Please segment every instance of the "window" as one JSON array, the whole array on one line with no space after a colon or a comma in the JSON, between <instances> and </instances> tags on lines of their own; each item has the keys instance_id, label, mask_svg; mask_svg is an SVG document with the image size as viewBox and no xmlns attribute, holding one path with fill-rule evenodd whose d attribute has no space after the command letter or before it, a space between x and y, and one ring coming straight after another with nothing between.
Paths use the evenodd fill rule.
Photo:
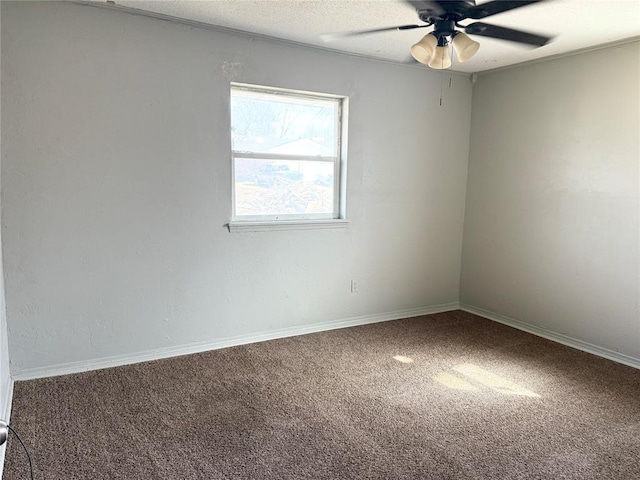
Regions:
<instances>
[{"instance_id":1,"label":"window","mask_svg":"<svg viewBox=\"0 0 640 480\"><path fill-rule=\"evenodd\" d=\"M233 169L233 207L232 222L303 223L344 218L344 184L343 139L345 98L331 95L302 92L240 84L231 84L231 126Z\"/></svg>"}]
</instances>

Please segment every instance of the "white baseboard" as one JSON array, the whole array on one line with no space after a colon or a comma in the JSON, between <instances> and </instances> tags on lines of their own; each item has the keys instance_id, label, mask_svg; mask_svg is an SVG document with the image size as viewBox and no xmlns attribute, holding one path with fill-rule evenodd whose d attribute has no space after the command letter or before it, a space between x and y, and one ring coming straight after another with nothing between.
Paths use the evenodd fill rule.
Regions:
<instances>
[{"instance_id":1,"label":"white baseboard","mask_svg":"<svg viewBox=\"0 0 640 480\"><path fill-rule=\"evenodd\" d=\"M6 423L10 423L11 405L12 405L13 393L14 382L12 378L10 378L6 389L5 396L3 402L0 406L0 419L4 420ZM2 479L5 456L7 442L0 447L0 479Z\"/></svg>"},{"instance_id":2,"label":"white baseboard","mask_svg":"<svg viewBox=\"0 0 640 480\"><path fill-rule=\"evenodd\" d=\"M415 308L380 314L366 315L348 318L340 320L286 328L266 332L230 337L212 341L199 342L178 346L155 349L147 351L55 365L51 366L22 369L16 368L12 369L12 376L14 380L19 381L77 373L184 355L258 342L336 329L432 314L456 310L460 308L458 301L446 304Z\"/></svg>"},{"instance_id":3,"label":"white baseboard","mask_svg":"<svg viewBox=\"0 0 640 480\"><path fill-rule=\"evenodd\" d=\"M477 307L461 303L459 309L512 327L556 342L589 353L623 364L640 369L640 359L636 358L602 347L592 344L540 327L522 322L512 318L502 315Z\"/></svg>"}]
</instances>

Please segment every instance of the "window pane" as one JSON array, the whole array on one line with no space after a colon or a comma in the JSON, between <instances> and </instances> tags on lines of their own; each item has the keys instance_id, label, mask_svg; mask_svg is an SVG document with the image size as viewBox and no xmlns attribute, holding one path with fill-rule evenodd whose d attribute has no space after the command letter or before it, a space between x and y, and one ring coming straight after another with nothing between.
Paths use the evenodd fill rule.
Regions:
<instances>
[{"instance_id":1,"label":"window pane","mask_svg":"<svg viewBox=\"0 0 640 480\"><path fill-rule=\"evenodd\" d=\"M321 215L329 218L333 216L334 206L334 164L330 162L277 160L279 161L256 159L235 158L235 216L242 216Z\"/></svg>"},{"instance_id":2,"label":"window pane","mask_svg":"<svg viewBox=\"0 0 640 480\"><path fill-rule=\"evenodd\" d=\"M232 88L231 103L231 117L232 147L234 151L247 152L304 155L338 156L336 137L339 100L295 97Z\"/></svg>"}]
</instances>

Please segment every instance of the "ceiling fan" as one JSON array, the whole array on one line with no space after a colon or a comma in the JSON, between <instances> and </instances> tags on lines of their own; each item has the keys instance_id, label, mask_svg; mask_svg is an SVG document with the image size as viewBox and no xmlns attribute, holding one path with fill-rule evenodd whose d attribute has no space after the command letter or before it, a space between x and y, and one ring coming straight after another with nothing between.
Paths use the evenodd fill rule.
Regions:
<instances>
[{"instance_id":1,"label":"ceiling fan","mask_svg":"<svg viewBox=\"0 0 640 480\"><path fill-rule=\"evenodd\" d=\"M434 30L427 34L417 43L411 47L411 54L417 61L435 69L445 69L451 66L451 55L448 47L451 42L459 61L464 62L470 59L478 50L481 45L465 34L482 36L515 42L537 47L547 44L553 38L536 34L475 21L465 26L459 23L468 19L480 19L540 2L546 0L524 0L520 1L502 0L495 0L477 5L475 0L446 0L414 1L404 0L415 8L419 18L424 24L404 25L349 33L349 35L368 34L396 30L407 30L434 26Z\"/></svg>"}]
</instances>

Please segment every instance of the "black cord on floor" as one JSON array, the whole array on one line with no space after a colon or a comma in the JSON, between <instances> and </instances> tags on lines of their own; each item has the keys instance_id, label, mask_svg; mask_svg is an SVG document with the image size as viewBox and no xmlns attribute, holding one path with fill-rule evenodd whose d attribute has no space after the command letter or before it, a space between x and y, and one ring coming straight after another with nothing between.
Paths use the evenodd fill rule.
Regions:
<instances>
[{"instance_id":1,"label":"black cord on floor","mask_svg":"<svg viewBox=\"0 0 640 480\"><path fill-rule=\"evenodd\" d=\"M32 461L28 450L25 444L15 430L9 425L7 425L7 427L15 436L21 444L24 449L27 456L29 462L30 472L30 480L34 480Z\"/></svg>"}]
</instances>

